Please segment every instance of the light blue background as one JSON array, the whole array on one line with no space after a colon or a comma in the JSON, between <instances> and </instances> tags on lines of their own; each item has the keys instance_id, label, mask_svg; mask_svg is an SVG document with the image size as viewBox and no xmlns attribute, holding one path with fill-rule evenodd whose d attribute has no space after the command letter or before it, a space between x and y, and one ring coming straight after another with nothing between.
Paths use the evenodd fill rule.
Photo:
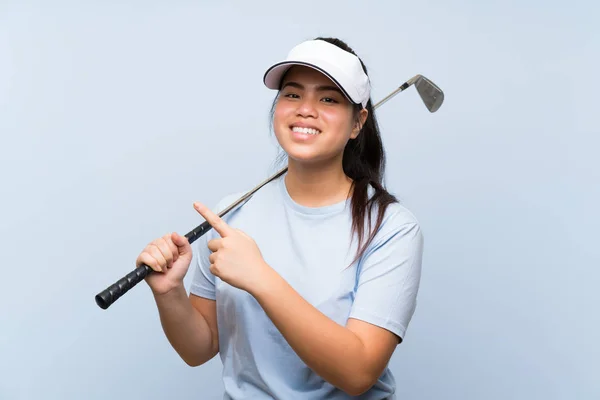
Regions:
<instances>
[{"instance_id":1,"label":"light blue background","mask_svg":"<svg viewBox=\"0 0 600 400\"><path fill-rule=\"evenodd\" d=\"M225 194L250 188L270 175L277 149L268 129L268 110L274 93L262 87L263 70L299 42L322 34L346 39L368 65L374 86L373 97L377 101L416 73L425 74L442 87L448 98L438 113L429 115L412 87L378 110L388 158L387 185L420 219L427 241L419 305L406 339L390 362L397 379L399 399L600 399L599 220L600 189L599 136L600 7L597 2L513 1L461 1L381 2L351 1L255 2L129 1L4 1L0 3L0 173L1 182L0 399L14 399L216 399L221 397L220 362L217 358L198 369L188 368L164 338L147 284L141 284L104 312L94 304L93 296L132 269L135 258L148 241L170 231L187 232L202 221L191 206L197 200L213 205Z\"/></svg>"}]
</instances>

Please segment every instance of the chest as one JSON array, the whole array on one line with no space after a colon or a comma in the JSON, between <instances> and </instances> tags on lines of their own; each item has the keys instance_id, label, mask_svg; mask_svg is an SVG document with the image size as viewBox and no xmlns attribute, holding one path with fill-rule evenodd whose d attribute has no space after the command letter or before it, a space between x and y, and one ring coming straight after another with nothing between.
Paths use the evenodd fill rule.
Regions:
<instances>
[{"instance_id":1,"label":"chest","mask_svg":"<svg viewBox=\"0 0 600 400\"><path fill-rule=\"evenodd\" d=\"M278 209L245 212L231 221L232 225L246 233L255 240L265 261L283 277L303 298L329 316L337 320L349 311L354 295L356 283L356 266L351 264L356 252L355 240L351 241L351 220L344 214L314 217L298 215L292 210ZM243 302L244 296L237 292L236 298L230 298L234 303ZM234 304L236 308L244 305Z\"/></svg>"}]
</instances>

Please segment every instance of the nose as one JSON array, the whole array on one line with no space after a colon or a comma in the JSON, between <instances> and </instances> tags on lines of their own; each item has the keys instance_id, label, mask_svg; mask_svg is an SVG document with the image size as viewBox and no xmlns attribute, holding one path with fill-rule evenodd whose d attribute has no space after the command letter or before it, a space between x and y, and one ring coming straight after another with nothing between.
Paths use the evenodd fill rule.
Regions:
<instances>
[{"instance_id":1,"label":"nose","mask_svg":"<svg viewBox=\"0 0 600 400\"><path fill-rule=\"evenodd\" d=\"M298 116L307 117L311 117L316 118L318 114L317 109L314 103L315 100L310 96L303 96L298 105L297 112Z\"/></svg>"}]
</instances>

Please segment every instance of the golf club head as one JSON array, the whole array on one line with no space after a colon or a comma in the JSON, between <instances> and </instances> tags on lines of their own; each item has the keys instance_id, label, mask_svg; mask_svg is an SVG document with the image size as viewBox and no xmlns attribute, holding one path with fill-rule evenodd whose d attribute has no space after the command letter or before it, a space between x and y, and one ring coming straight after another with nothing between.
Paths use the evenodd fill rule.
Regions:
<instances>
[{"instance_id":1,"label":"golf club head","mask_svg":"<svg viewBox=\"0 0 600 400\"><path fill-rule=\"evenodd\" d=\"M415 86L419 94L427 108L432 113L436 112L441 106L444 100L444 94L442 90L430 80L424 76L420 75L416 81Z\"/></svg>"}]
</instances>

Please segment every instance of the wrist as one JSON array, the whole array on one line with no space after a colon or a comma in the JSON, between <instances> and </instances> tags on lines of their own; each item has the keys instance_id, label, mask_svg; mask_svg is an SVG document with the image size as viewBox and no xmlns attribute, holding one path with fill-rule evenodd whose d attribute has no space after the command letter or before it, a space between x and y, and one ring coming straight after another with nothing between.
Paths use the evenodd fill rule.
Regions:
<instances>
[{"instance_id":1,"label":"wrist","mask_svg":"<svg viewBox=\"0 0 600 400\"><path fill-rule=\"evenodd\" d=\"M265 262L263 262L260 269L261 273L259 273L256 280L252 286L247 292L257 299L264 297L264 295L273 290L278 284L282 278L274 269Z\"/></svg>"},{"instance_id":2,"label":"wrist","mask_svg":"<svg viewBox=\"0 0 600 400\"><path fill-rule=\"evenodd\" d=\"M181 282L172 288L165 292L159 292L151 291L154 297L156 302L167 302L179 299L182 295L187 296L187 294L183 282Z\"/></svg>"}]
</instances>

